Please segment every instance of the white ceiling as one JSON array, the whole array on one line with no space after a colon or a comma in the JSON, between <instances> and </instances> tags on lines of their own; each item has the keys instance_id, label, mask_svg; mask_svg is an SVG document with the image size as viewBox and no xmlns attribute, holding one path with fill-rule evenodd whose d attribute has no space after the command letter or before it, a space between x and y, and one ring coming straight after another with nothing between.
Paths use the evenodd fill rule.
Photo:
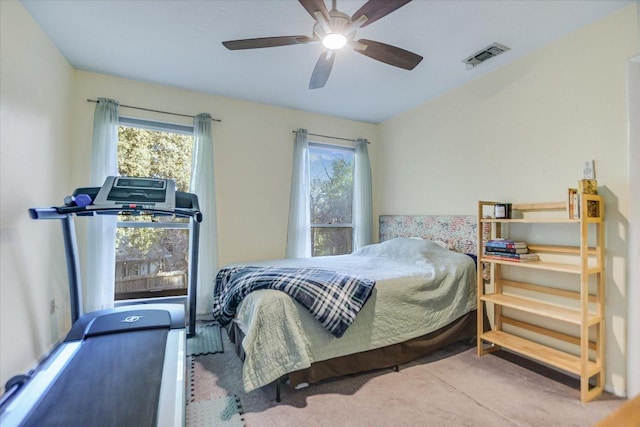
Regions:
<instances>
[{"instance_id":1,"label":"white ceiling","mask_svg":"<svg viewBox=\"0 0 640 427\"><path fill-rule=\"evenodd\" d=\"M229 51L220 43L227 40L288 35L312 35L313 19L296 0L139 0L135 1L111 0L22 0L23 4L74 68L132 79L163 84L223 96L368 122L377 123L410 109L497 68L630 4L632 0L415 0L357 32L356 38L366 38L397 46L423 56L424 60L411 72L376 61L348 49L338 52L331 76L323 89L308 90L308 82L318 57L323 49L321 45L299 45L247 50ZM494 42L504 44L512 50L467 71L461 60ZM338 0L338 10L351 15L367 0Z\"/></svg>"}]
</instances>

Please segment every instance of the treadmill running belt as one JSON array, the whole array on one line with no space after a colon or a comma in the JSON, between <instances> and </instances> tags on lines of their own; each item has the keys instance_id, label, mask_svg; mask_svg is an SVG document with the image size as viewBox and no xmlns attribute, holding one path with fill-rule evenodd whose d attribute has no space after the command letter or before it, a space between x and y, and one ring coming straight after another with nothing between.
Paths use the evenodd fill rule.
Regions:
<instances>
[{"instance_id":1,"label":"treadmill running belt","mask_svg":"<svg viewBox=\"0 0 640 427\"><path fill-rule=\"evenodd\" d=\"M157 422L157 411L168 329L154 329L111 334L88 338L43 398L37 405L22 425L27 426L155 426Z\"/></svg>"}]
</instances>

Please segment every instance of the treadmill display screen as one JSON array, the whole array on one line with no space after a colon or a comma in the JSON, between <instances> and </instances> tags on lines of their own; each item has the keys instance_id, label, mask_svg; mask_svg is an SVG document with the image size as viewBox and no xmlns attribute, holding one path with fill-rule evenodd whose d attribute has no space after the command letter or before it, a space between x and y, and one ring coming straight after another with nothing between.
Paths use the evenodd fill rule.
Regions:
<instances>
[{"instance_id":1,"label":"treadmill display screen","mask_svg":"<svg viewBox=\"0 0 640 427\"><path fill-rule=\"evenodd\" d=\"M138 178L120 177L116 179L114 187L119 188L149 188L163 190L166 188L165 180L156 179Z\"/></svg>"},{"instance_id":2,"label":"treadmill display screen","mask_svg":"<svg viewBox=\"0 0 640 427\"><path fill-rule=\"evenodd\" d=\"M105 181L92 204L98 206L117 206L134 204L161 209L171 210L175 209L175 182L170 179L142 178L136 177L121 177L109 176Z\"/></svg>"}]
</instances>

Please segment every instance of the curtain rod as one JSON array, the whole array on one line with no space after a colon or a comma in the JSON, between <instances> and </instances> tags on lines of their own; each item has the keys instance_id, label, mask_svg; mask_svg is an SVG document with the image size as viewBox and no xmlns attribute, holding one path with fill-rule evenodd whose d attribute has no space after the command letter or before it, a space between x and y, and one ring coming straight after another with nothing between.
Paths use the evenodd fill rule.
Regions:
<instances>
[{"instance_id":1,"label":"curtain rod","mask_svg":"<svg viewBox=\"0 0 640 427\"><path fill-rule=\"evenodd\" d=\"M354 139L353 139L338 137L331 136L318 134L312 133L308 133L308 135L313 136L328 138L333 139L346 141L355 142L358 140ZM292 133L296 133L298 131L294 130L293 129ZM371 142L367 140L367 144L370 144Z\"/></svg>"},{"instance_id":2,"label":"curtain rod","mask_svg":"<svg viewBox=\"0 0 640 427\"><path fill-rule=\"evenodd\" d=\"M193 118L196 116L184 114L164 111L140 107L132 106L121 104L118 105L122 107L152 112L154 112L172 115ZM87 102L97 103L99 101L91 99L87 99ZM212 121L221 122L221 120L219 119L212 118Z\"/></svg>"}]
</instances>

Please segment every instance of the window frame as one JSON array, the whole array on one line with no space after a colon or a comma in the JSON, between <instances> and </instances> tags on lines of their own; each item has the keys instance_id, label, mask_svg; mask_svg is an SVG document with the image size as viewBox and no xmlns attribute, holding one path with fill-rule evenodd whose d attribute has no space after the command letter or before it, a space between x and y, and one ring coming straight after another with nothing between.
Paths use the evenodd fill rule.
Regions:
<instances>
[{"instance_id":1,"label":"window frame","mask_svg":"<svg viewBox=\"0 0 640 427\"><path fill-rule=\"evenodd\" d=\"M351 223L318 223L310 222L309 232L311 237L310 246L311 244L311 257L314 257L314 252L313 229L316 228L351 228L351 244L353 248L353 242L355 227L354 219L352 210ZM348 151L353 153L354 169L355 167L355 147L335 144L317 142L315 141L309 141L308 143L309 149L314 148ZM352 190L351 200L353 205L354 194ZM309 208L310 214L312 208L310 203ZM352 175L352 180L356 177Z\"/></svg>"},{"instance_id":2,"label":"window frame","mask_svg":"<svg viewBox=\"0 0 640 427\"><path fill-rule=\"evenodd\" d=\"M123 126L193 136L194 134L194 126L182 125L136 118L128 116L120 116L118 126ZM145 228L168 229L188 229L188 234L189 246L186 254L191 255L192 237L192 221L180 222L157 222L150 219L144 222L138 221L122 221L118 220L116 223L116 230L119 228ZM154 298L172 297L183 298L187 296L189 291L188 279L184 293L179 293L174 289L169 289L157 291L149 291L129 292L125 298L119 298L123 293L118 294L114 285L114 299L116 303L127 304L133 301L138 300L146 302L151 302ZM189 255L188 259L187 274L191 272L191 263L192 261Z\"/></svg>"}]
</instances>

